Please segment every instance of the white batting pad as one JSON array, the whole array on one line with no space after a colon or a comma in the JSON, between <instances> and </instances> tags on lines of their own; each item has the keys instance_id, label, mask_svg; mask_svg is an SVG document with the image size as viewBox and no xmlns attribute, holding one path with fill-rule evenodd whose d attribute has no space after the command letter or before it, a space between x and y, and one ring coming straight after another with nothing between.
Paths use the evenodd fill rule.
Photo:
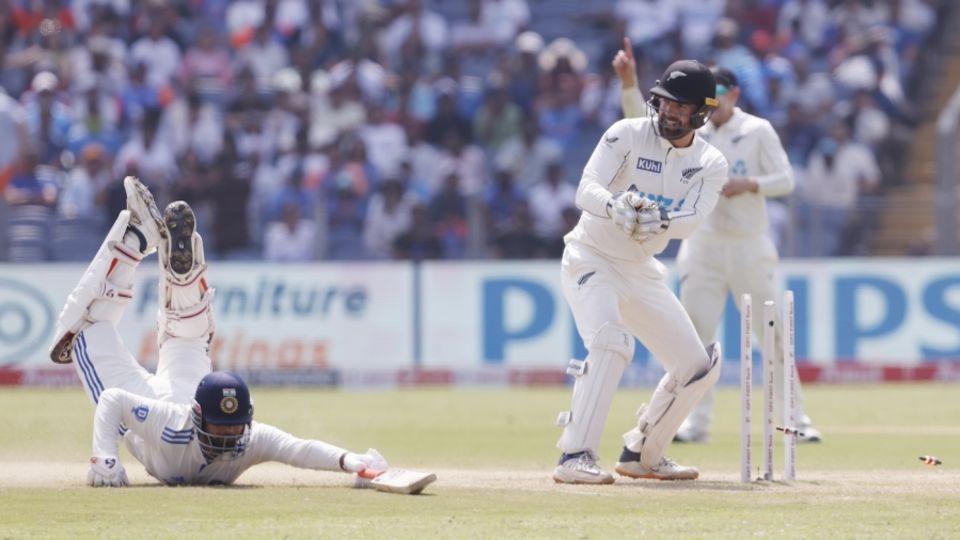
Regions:
<instances>
[{"instance_id":1,"label":"white batting pad","mask_svg":"<svg viewBox=\"0 0 960 540\"><path fill-rule=\"evenodd\" d=\"M68 363L72 361L71 349L74 337L91 324L101 321L119 322L124 308L131 301L134 270L142 258L140 253L123 245L123 238L130 220L130 211L121 211L90 264L68 298L58 317L51 354L53 362Z\"/></svg>"},{"instance_id":2,"label":"white batting pad","mask_svg":"<svg viewBox=\"0 0 960 540\"><path fill-rule=\"evenodd\" d=\"M194 233L192 239L193 245L194 267L187 275L179 276L166 267L161 257L160 297L163 303L159 315L159 340L162 344L167 337L190 338L205 337L213 333L215 329L212 307L215 289L209 288L205 276L206 268L203 241L199 234Z\"/></svg>"},{"instance_id":3,"label":"white batting pad","mask_svg":"<svg viewBox=\"0 0 960 540\"><path fill-rule=\"evenodd\" d=\"M667 446L688 414L704 395L718 380L722 361L719 343L713 343L706 348L710 361L710 367L685 384L680 384L669 372L663 377L653 395L649 406L643 406L638 412L638 426L623 435L626 447L632 451L640 453L640 464L646 467L656 467L663 456Z\"/></svg>"},{"instance_id":4,"label":"white batting pad","mask_svg":"<svg viewBox=\"0 0 960 540\"><path fill-rule=\"evenodd\" d=\"M634 338L623 326L608 322L601 327L591 344L587 359L583 362L573 361L568 371L576 377L570 411L561 413L557 423L565 428L556 446L563 452L569 454L587 450L596 458L602 433L613 397L626 366L632 360L634 349Z\"/></svg>"}]
</instances>

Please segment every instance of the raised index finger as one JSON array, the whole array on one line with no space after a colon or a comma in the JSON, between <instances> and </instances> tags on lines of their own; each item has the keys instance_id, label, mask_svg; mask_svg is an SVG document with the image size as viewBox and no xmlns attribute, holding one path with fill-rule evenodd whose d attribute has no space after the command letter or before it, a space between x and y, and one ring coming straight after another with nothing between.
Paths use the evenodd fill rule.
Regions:
<instances>
[{"instance_id":1,"label":"raised index finger","mask_svg":"<svg viewBox=\"0 0 960 540\"><path fill-rule=\"evenodd\" d=\"M632 45L629 37L623 37L623 49L628 59L632 61L634 60Z\"/></svg>"}]
</instances>

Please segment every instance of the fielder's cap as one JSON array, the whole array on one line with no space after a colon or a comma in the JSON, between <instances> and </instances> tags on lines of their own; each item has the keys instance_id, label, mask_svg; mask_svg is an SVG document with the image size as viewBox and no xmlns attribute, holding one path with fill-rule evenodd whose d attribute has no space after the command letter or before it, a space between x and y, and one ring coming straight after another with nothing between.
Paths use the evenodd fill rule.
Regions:
<instances>
[{"instance_id":1,"label":"fielder's cap","mask_svg":"<svg viewBox=\"0 0 960 540\"><path fill-rule=\"evenodd\" d=\"M727 68L719 66L713 66L711 70L717 85L729 88L739 87L738 79L734 72Z\"/></svg>"}]
</instances>

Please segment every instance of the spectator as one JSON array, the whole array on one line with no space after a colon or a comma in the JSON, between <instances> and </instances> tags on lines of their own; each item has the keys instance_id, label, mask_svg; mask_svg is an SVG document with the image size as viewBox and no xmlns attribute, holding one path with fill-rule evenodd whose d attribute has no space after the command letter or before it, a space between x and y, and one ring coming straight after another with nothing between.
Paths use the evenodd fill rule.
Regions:
<instances>
[{"instance_id":1,"label":"spectator","mask_svg":"<svg viewBox=\"0 0 960 540\"><path fill-rule=\"evenodd\" d=\"M289 64L289 54L283 46L272 38L270 27L265 22L257 28L252 40L240 49L237 56L237 61L241 64L249 67L254 77L258 91L263 92L269 92L273 75L278 71Z\"/></svg>"},{"instance_id":2,"label":"spectator","mask_svg":"<svg viewBox=\"0 0 960 540\"><path fill-rule=\"evenodd\" d=\"M131 68L129 82L122 90L121 97L124 114L124 120L127 125L132 125L141 122L146 111L159 108L161 104L161 96L159 91L148 84L146 79L147 67L144 62L135 62Z\"/></svg>"},{"instance_id":3,"label":"spectator","mask_svg":"<svg viewBox=\"0 0 960 540\"><path fill-rule=\"evenodd\" d=\"M19 163L18 162L20 155L29 144L29 135L24 108L19 103L5 92L2 86L0 86L0 133L6 134L4 144L0 145L0 194L5 189Z\"/></svg>"},{"instance_id":4,"label":"spectator","mask_svg":"<svg viewBox=\"0 0 960 540\"><path fill-rule=\"evenodd\" d=\"M68 134L72 120L68 106L58 95L59 87L59 80L56 75L48 71L42 71L35 76L31 84L31 89L33 93L32 99L27 99L25 104L26 122L28 130L29 144L39 152L38 159L42 162L48 162L52 159L58 159L61 151L66 148L68 141Z\"/></svg>"},{"instance_id":5,"label":"spectator","mask_svg":"<svg viewBox=\"0 0 960 540\"><path fill-rule=\"evenodd\" d=\"M494 150L498 149L507 140L520 132L521 109L509 100L509 95L506 88L501 82L497 81L488 87L488 93L485 101L478 111L473 124L473 129L477 142Z\"/></svg>"},{"instance_id":6,"label":"spectator","mask_svg":"<svg viewBox=\"0 0 960 540\"><path fill-rule=\"evenodd\" d=\"M98 143L113 156L122 144L122 134L121 130L122 112L118 96L112 92L100 88L92 74L88 74L76 79L73 92L80 98L74 102L72 109L73 120L68 132L68 146L71 151L78 153L89 143Z\"/></svg>"},{"instance_id":7,"label":"spectator","mask_svg":"<svg viewBox=\"0 0 960 540\"><path fill-rule=\"evenodd\" d=\"M508 90L512 101L526 111L532 110L538 91L541 74L537 58L544 48L544 41L540 34L529 30L518 35L514 41L516 53L514 57L509 59L507 74Z\"/></svg>"},{"instance_id":8,"label":"spectator","mask_svg":"<svg viewBox=\"0 0 960 540\"><path fill-rule=\"evenodd\" d=\"M53 175L51 175L48 167L42 167L39 154L31 150L24 153L17 170L6 187L4 194L7 204L11 206L39 206L52 208L56 205L58 192L58 183Z\"/></svg>"},{"instance_id":9,"label":"spectator","mask_svg":"<svg viewBox=\"0 0 960 540\"><path fill-rule=\"evenodd\" d=\"M584 117L580 108L579 97L579 81L571 74L565 74L559 78L559 84L550 91L542 95L542 105L539 112L540 127L545 137L554 142L564 152L571 152L575 149L579 141L580 132L584 122Z\"/></svg>"},{"instance_id":10,"label":"spectator","mask_svg":"<svg viewBox=\"0 0 960 540\"><path fill-rule=\"evenodd\" d=\"M463 258L466 254L467 230L467 212L468 202L461 189L459 179L456 173L449 173L445 177L441 188L430 202L430 217L439 240L442 246L444 258L455 259Z\"/></svg>"},{"instance_id":11,"label":"spectator","mask_svg":"<svg viewBox=\"0 0 960 540\"><path fill-rule=\"evenodd\" d=\"M678 10L675 0L618 0L615 5L614 12L616 18L624 21L626 29L626 35L638 50L642 51L642 55L651 57L659 64L665 64L678 56L675 46L676 41L673 35L678 30Z\"/></svg>"},{"instance_id":12,"label":"spectator","mask_svg":"<svg viewBox=\"0 0 960 540\"><path fill-rule=\"evenodd\" d=\"M376 259L383 259L390 258L393 254L393 247L398 237L408 231L412 223L413 208L416 203L415 198L406 193L401 182L390 178L382 184L380 191L371 197L364 227L364 244L370 256Z\"/></svg>"},{"instance_id":13,"label":"spectator","mask_svg":"<svg viewBox=\"0 0 960 540\"><path fill-rule=\"evenodd\" d=\"M437 85L438 98L436 114L426 126L424 138L427 142L435 146L442 146L446 135L451 132L457 132L463 141L470 142L474 139L470 122L461 115L457 107L455 83L448 79Z\"/></svg>"},{"instance_id":14,"label":"spectator","mask_svg":"<svg viewBox=\"0 0 960 540\"><path fill-rule=\"evenodd\" d=\"M146 82L153 88L160 91L171 86L181 65L181 53L177 44L164 34L167 30L163 17L154 16L149 19L149 30L147 35L134 42L130 52L131 58L134 62L143 64L146 68Z\"/></svg>"},{"instance_id":15,"label":"spectator","mask_svg":"<svg viewBox=\"0 0 960 540\"><path fill-rule=\"evenodd\" d=\"M219 36L215 27L210 24L203 24L198 32L195 44L187 50L178 72L178 76L181 84L194 87L200 95L213 99L222 99L232 84L233 74L231 67L231 59L228 51L219 41Z\"/></svg>"},{"instance_id":16,"label":"spectator","mask_svg":"<svg viewBox=\"0 0 960 540\"><path fill-rule=\"evenodd\" d=\"M190 89L185 96L176 99L164 110L161 121L161 137L177 157L189 152L193 153L202 164L211 164L222 149L224 126L218 110L213 104L203 101L198 89Z\"/></svg>"},{"instance_id":17,"label":"spectator","mask_svg":"<svg viewBox=\"0 0 960 540\"><path fill-rule=\"evenodd\" d=\"M359 129L359 136L363 140L365 148L369 149L369 157L371 164L377 169L379 176L396 176L399 172L400 164L408 152L406 133L401 126L386 121L383 107L376 103L371 103L367 108L367 123Z\"/></svg>"},{"instance_id":18,"label":"spectator","mask_svg":"<svg viewBox=\"0 0 960 540\"><path fill-rule=\"evenodd\" d=\"M364 245L364 230L366 207L364 199L348 185L339 185L335 192L328 198L327 208L328 260L351 260L364 259L367 255Z\"/></svg>"},{"instance_id":19,"label":"spectator","mask_svg":"<svg viewBox=\"0 0 960 540\"><path fill-rule=\"evenodd\" d=\"M120 149L115 161L114 168L115 176L121 178L125 176L131 164L135 164L142 181L157 188L163 193L176 176L178 168L173 150L165 140L158 136L160 117L161 112L156 109L145 111L139 130Z\"/></svg>"},{"instance_id":20,"label":"spectator","mask_svg":"<svg viewBox=\"0 0 960 540\"><path fill-rule=\"evenodd\" d=\"M535 233L533 220L527 201L522 201L513 208L510 224L495 236L493 243L493 253L496 258L505 259L521 259L540 258L544 256L546 252L543 240Z\"/></svg>"},{"instance_id":21,"label":"spectator","mask_svg":"<svg viewBox=\"0 0 960 540\"><path fill-rule=\"evenodd\" d=\"M526 204L526 197L521 189L515 185L513 174L509 170L501 169L495 172L495 181L490 187L485 197L485 205L487 213L487 230L492 237L510 228L516 215L515 208L521 204Z\"/></svg>"},{"instance_id":22,"label":"spectator","mask_svg":"<svg viewBox=\"0 0 960 540\"><path fill-rule=\"evenodd\" d=\"M454 131L448 133L445 137L445 144L434 166L434 186L443 186L449 180L448 176L453 173L458 179L460 193L466 196L480 195L485 191L488 181L485 157L483 151L476 145L468 144L463 140L458 132Z\"/></svg>"},{"instance_id":23,"label":"spectator","mask_svg":"<svg viewBox=\"0 0 960 540\"><path fill-rule=\"evenodd\" d=\"M749 112L754 112L761 116L766 116L768 108L765 83L761 64L748 48L738 42L740 28L736 21L730 18L724 18L718 22L714 40L716 49L714 56L716 64L727 68L734 72L743 90L743 97L741 102Z\"/></svg>"},{"instance_id":24,"label":"spectator","mask_svg":"<svg viewBox=\"0 0 960 540\"><path fill-rule=\"evenodd\" d=\"M88 143L80 153L80 163L70 171L57 200L57 210L58 216L66 218L83 218L99 221L103 214L101 192L108 185L110 172L106 160L106 149L98 143Z\"/></svg>"},{"instance_id":25,"label":"spectator","mask_svg":"<svg viewBox=\"0 0 960 540\"><path fill-rule=\"evenodd\" d=\"M250 248L251 242L250 228L247 209L251 192L252 168L250 162L238 160L232 138L228 138L213 168L210 189L210 193L213 209L213 240L212 245L219 255L228 257L245 251Z\"/></svg>"},{"instance_id":26,"label":"spectator","mask_svg":"<svg viewBox=\"0 0 960 540\"><path fill-rule=\"evenodd\" d=\"M394 259L417 261L439 259L443 257L443 247L429 216L429 210L423 204L415 204L411 210L411 225L408 231L398 236L393 245Z\"/></svg>"},{"instance_id":27,"label":"spectator","mask_svg":"<svg viewBox=\"0 0 960 540\"><path fill-rule=\"evenodd\" d=\"M780 38L785 41L793 34L797 34L811 51L818 52L823 50L826 44L827 34L833 24L827 3L823 0L786 0L783 4L778 15L776 31Z\"/></svg>"},{"instance_id":28,"label":"spectator","mask_svg":"<svg viewBox=\"0 0 960 540\"><path fill-rule=\"evenodd\" d=\"M315 242L315 224L311 221L302 219L299 205L292 200L283 205L281 213L281 220L270 224L267 230L264 242L264 259L271 262L306 262L313 258L312 250Z\"/></svg>"},{"instance_id":29,"label":"spectator","mask_svg":"<svg viewBox=\"0 0 960 540\"><path fill-rule=\"evenodd\" d=\"M387 28L383 38L382 46L383 50L390 52L400 51L404 44L409 41L420 44L430 56L437 57L444 51L448 44L449 38L447 21L440 15L424 8L422 0L406 0L402 13Z\"/></svg>"},{"instance_id":30,"label":"spectator","mask_svg":"<svg viewBox=\"0 0 960 540\"><path fill-rule=\"evenodd\" d=\"M546 177L544 181L533 186L530 191L529 203L535 229L538 235L546 240L558 239L571 230L564 221L563 213L565 209L575 206L576 187L563 178L563 165L558 161L553 161L547 165Z\"/></svg>"},{"instance_id":31,"label":"spectator","mask_svg":"<svg viewBox=\"0 0 960 540\"><path fill-rule=\"evenodd\" d=\"M820 240L807 248L807 255L823 256L854 255L863 239L866 224L858 213L858 205L864 198L876 193L880 185L880 172L875 158L866 147L849 139L848 129L841 123L837 123L831 131L832 138L823 139L811 157L805 181L802 186L802 194L805 201L812 206L812 210L803 214L811 221L806 229L813 230L812 238Z\"/></svg>"},{"instance_id":32,"label":"spectator","mask_svg":"<svg viewBox=\"0 0 960 540\"><path fill-rule=\"evenodd\" d=\"M683 52L679 56L686 58L706 58L716 25L723 14L728 0L678 0L677 5L677 16L679 21L678 28ZM608 54L603 58L610 58Z\"/></svg>"},{"instance_id":33,"label":"spectator","mask_svg":"<svg viewBox=\"0 0 960 540\"><path fill-rule=\"evenodd\" d=\"M495 157L495 163L497 168L509 170L516 180L517 185L524 189L528 190L544 181L547 165L562 158L563 150L556 142L541 135L538 116L533 111L524 115L520 133L509 139L502 145Z\"/></svg>"}]
</instances>

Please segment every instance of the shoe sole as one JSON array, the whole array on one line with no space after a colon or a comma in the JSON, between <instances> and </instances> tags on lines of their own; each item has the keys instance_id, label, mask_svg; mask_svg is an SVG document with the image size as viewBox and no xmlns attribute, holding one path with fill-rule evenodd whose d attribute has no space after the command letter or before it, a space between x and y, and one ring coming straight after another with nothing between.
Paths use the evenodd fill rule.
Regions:
<instances>
[{"instance_id":1,"label":"shoe sole","mask_svg":"<svg viewBox=\"0 0 960 540\"><path fill-rule=\"evenodd\" d=\"M609 485L614 483L614 479L605 480L601 482L572 481L561 479L554 476L553 478L554 482L558 484L579 485Z\"/></svg>"},{"instance_id":2,"label":"shoe sole","mask_svg":"<svg viewBox=\"0 0 960 540\"><path fill-rule=\"evenodd\" d=\"M586 481L574 479L566 479L554 472L552 478L555 483L562 484L585 485L607 485L612 484L616 481L612 476L605 478L601 481L597 482Z\"/></svg>"},{"instance_id":3,"label":"shoe sole","mask_svg":"<svg viewBox=\"0 0 960 540\"><path fill-rule=\"evenodd\" d=\"M617 467L613 470L622 476L634 479L650 479L664 481L675 481L696 480L699 476L699 472L694 473L693 476L677 477L665 477L659 476L653 473L648 474L636 475L621 467Z\"/></svg>"},{"instance_id":4,"label":"shoe sole","mask_svg":"<svg viewBox=\"0 0 960 540\"><path fill-rule=\"evenodd\" d=\"M145 185L137 179L133 177L127 177L124 181L125 187L132 186L133 190L146 208L148 216L141 216L136 212L137 219L151 219L156 226L161 237L168 238L164 224L164 219L160 214L153 195Z\"/></svg>"},{"instance_id":5,"label":"shoe sole","mask_svg":"<svg viewBox=\"0 0 960 540\"><path fill-rule=\"evenodd\" d=\"M170 270L179 275L187 275L193 268L194 263L193 242L193 236L196 222L194 213L188 204L182 201L176 201L167 206L164 213L164 222L168 232L170 245L169 260Z\"/></svg>"}]
</instances>

